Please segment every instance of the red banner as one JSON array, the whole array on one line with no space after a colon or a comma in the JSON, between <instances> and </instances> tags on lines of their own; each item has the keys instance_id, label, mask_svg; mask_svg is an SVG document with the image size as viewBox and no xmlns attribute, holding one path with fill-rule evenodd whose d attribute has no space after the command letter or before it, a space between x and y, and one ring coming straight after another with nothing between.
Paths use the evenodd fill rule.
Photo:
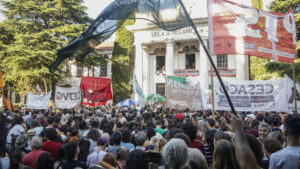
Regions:
<instances>
[{"instance_id":1,"label":"red banner","mask_svg":"<svg viewBox=\"0 0 300 169\"><path fill-rule=\"evenodd\" d=\"M83 93L83 97L84 99L82 103L80 104L92 106L97 106L106 104L107 101L112 99L111 82L111 80L107 78L93 77L82 77L81 80L80 88L82 89Z\"/></svg>"},{"instance_id":2,"label":"red banner","mask_svg":"<svg viewBox=\"0 0 300 169\"><path fill-rule=\"evenodd\" d=\"M283 62L294 63L294 59L296 55L296 32L295 19L293 13L291 12L285 14L281 13L272 13L258 10L254 8L237 4L227 0L209 0L209 5L210 47L212 55L225 54L239 54L256 56Z\"/></svg>"}]
</instances>

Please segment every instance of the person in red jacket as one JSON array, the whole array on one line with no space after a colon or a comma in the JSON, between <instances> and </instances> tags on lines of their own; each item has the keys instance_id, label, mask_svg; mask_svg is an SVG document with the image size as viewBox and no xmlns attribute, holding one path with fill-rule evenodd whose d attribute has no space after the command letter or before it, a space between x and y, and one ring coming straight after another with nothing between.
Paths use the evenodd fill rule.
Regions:
<instances>
[{"instance_id":1,"label":"person in red jacket","mask_svg":"<svg viewBox=\"0 0 300 169\"><path fill-rule=\"evenodd\" d=\"M50 153L51 153L52 156L54 160L56 160L57 154L61 145L63 144L56 142L57 140L58 135L57 131L53 128L47 128L45 132L45 134L47 141L43 143L42 148L42 150L46 151Z\"/></svg>"},{"instance_id":2,"label":"person in red jacket","mask_svg":"<svg viewBox=\"0 0 300 169\"><path fill-rule=\"evenodd\" d=\"M40 155L41 154L46 151L41 150L42 145L43 143L41 138L36 136L32 138L31 145L32 151L24 156L22 160L24 165L32 167L33 169L37 169L36 164Z\"/></svg>"}]
</instances>

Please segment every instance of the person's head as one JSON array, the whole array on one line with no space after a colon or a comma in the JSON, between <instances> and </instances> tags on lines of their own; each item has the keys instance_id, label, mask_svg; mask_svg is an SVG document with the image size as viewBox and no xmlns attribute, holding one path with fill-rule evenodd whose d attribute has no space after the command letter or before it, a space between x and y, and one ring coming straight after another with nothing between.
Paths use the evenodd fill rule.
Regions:
<instances>
[{"instance_id":1,"label":"person's head","mask_svg":"<svg viewBox=\"0 0 300 169\"><path fill-rule=\"evenodd\" d=\"M271 124L273 128L276 127L278 127L280 124L280 116L275 115L271 117Z\"/></svg>"},{"instance_id":2,"label":"person's head","mask_svg":"<svg viewBox=\"0 0 300 169\"><path fill-rule=\"evenodd\" d=\"M285 141L285 139L280 131L272 131L274 132L270 132L267 137L267 138L276 139L282 144L280 145L283 145Z\"/></svg>"},{"instance_id":3,"label":"person's head","mask_svg":"<svg viewBox=\"0 0 300 169\"><path fill-rule=\"evenodd\" d=\"M161 139L159 140L155 143L155 147L154 150L158 152L161 152L163 148L167 142L167 140L165 139Z\"/></svg>"},{"instance_id":4,"label":"person's head","mask_svg":"<svg viewBox=\"0 0 300 169\"><path fill-rule=\"evenodd\" d=\"M162 156L166 164L169 168L170 169L174 169L181 168L187 165L188 161L188 148L186 144L182 139L174 138L173 138L164 146L162 152Z\"/></svg>"},{"instance_id":5,"label":"person's head","mask_svg":"<svg viewBox=\"0 0 300 169\"><path fill-rule=\"evenodd\" d=\"M41 126L40 122L36 120L32 120L30 124L31 128L35 128Z\"/></svg>"},{"instance_id":6,"label":"person's head","mask_svg":"<svg viewBox=\"0 0 300 169\"><path fill-rule=\"evenodd\" d=\"M100 134L98 130L96 129L92 129L88 131L87 138L93 140L93 141L97 141L97 140L100 136Z\"/></svg>"},{"instance_id":7,"label":"person's head","mask_svg":"<svg viewBox=\"0 0 300 169\"><path fill-rule=\"evenodd\" d=\"M42 138L36 136L32 138L31 142L31 146L32 150L37 150L41 149L43 143Z\"/></svg>"},{"instance_id":8,"label":"person's head","mask_svg":"<svg viewBox=\"0 0 300 169\"><path fill-rule=\"evenodd\" d=\"M123 130L120 130L122 136L121 141L122 139L122 142L126 143L130 142L130 135L131 137L130 131L126 129L121 129Z\"/></svg>"},{"instance_id":9,"label":"person's head","mask_svg":"<svg viewBox=\"0 0 300 169\"><path fill-rule=\"evenodd\" d=\"M263 114L259 114L257 115L257 119L259 122L263 122L264 118L264 115Z\"/></svg>"},{"instance_id":10,"label":"person's head","mask_svg":"<svg viewBox=\"0 0 300 169\"><path fill-rule=\"evenodd\" d=\"M176 134L175 134L173 138L177 138L181 139L186 143L188 147L190 146L191 142L190 138L188 137L189 136L184 133L178 133Z\"/></svg>"},{"instance_id":11,"label":"person's head","mask_svg":"<svg viewBox=\"0 0 300 169\"><path fill-rule=\"evenodd\" d=\"M168 138L166 139L171 140L175 134L180 133L184 133L184 131L182 129L178 128L172 128L168 131L167 135L168 133Z\"/></svg>"},{"instance_id":12,"label":"person's head","mask_svg":"<svg viewBox=\"0 0 300 169\"><path fill-rule=\"evenodd\" d=\"M73 160L77 159L77 157L79 153L79 149L76 143L75 142L71 142L67 144L64 147L65 159L70 161Z\"/></svg>"},{"instance_id":13,"label":"person's head","mask_svg":"<svg viewBox=\"0 0 300 169\"><path fill-rule=\"evenodd\" d=\"M45 135L47 140L52 141L57 141L57 137L58 135L57 131L53 128L47 128L45 131Z\"/></svg>"},{"instance_id":14,"label":"person's head","mask_svg":"<svg viewBox=\"0 0 300 169\"><path fill-rule=\"evenodd\" d=\"M262 166L263 154L263 150L261 145L259 141L251 134L246 134L246 138L251 149L256 158L256 160L258 164L258 165Z\"/></svg>"},{"instance_id":15,"label":"person's head","mask_svg":"<svg viewBox=\"0 0 300 169\"><path fill-rule=\"evenodd\" d=\"M248 114L247 117L247 121L248 123L252 123L256 118L257 117L253 114Z\"/></svg>"},{"instance_id":16,"label":"person's head","mask_svg":"<svg viewBox=\"0 0 300 169\"><path fill-rule=\"evenodd\" d=\"M214 137L217 131L215 130L208 130L205 135L205 140L206 142L209 146L210 151L212 151L213 153L214 147Z\"/></svg>"},{"instance_id":17,"label":"person's head","mask_svg":"<svg viewBox=\"0 0 300 169\"><path fill-rule=\"evenodd\" d=\"M150 141L152 137L156 135L156 133L154 129L152 128L148 128L146 133L148 141L149 139Z\"/></svg>"},{"instance_id":18,"label":"person's head","mask_svg":"<svg viewBox=\"0 0 300 169\"><path fill-rule=\"evenodd\" d=\"M183 128L182 128L185 134L188 135L191 141L194 141L195 137L196 139L197 132L197 128L193 123L189 122L188 122L184 124L183 123Z\"/></svg>"},{"instance_id":19,"label":"person's head","mask_svg":"<svg viewBox=\"0 0 300 169\"><path fill-rule=\"evenodd\" d=\"M54 162L53 158L51 154L47 152L45 152L41 154L40 155L36 164L37 169L53 169L54 167Z\"/></svg>"},{"instance_id":20,"label":"person's head","mask_svg":"<svg viewBox=\"0 0 300 169\"><path fill-rule=\"evenodd\" d=\"M269 160L271 155L271 154L276 152L282 149L282 145L281 144L278 140L269 138L268 138L264 140L264 147L266 154L266 155L268 158Z\"/></svg>"},{"instance_id":21,"label":"person's head","mask_svg":"<svg viewBox=\"0 0 300 169\"><path fill-rule=\"evenodd\" d=\"M216 169L230 168L231 169L240 169L239 163L238 162L236 158L235 146L229 141L227 140L219 140L216 144L216 146L213 155L213 168Z\"/></svg>"},{"instance_id":22,"label":"person's head","mask_svg":"<svg viewBox=\"0 0 300 169\"><path fill-rule=\"evenodd\" d=\"M91 128L95 129L99 129L100 125L98 121L92 121L91 124Z\"/></svg>"},{"instance_id":23,"label":"person's head","mask_svg":"<svg viewBox=\"0 0 300 169\"><path fill-rule=\"evenodd\" d=\"M229 134L222 131L218 131L217 133L216 131L214 138L214 142L216 143L220 140L227 140L231 142L232 140L232 138Z\"/></svg>"},{"instance_id":24,"label":"person's head","mask_svg":"<svg viewBox=\"0 0 300 169\"><path fill-rule=\"evenodd\" d=\"M126 148L122 147L119 147L116 151L116 157L117 161L125 161L126 160L128 156L128 152Z\"/></svg>"},{"instance_id":25,"label":"person's head","mask_svg":"<svg viewBox=\"0 0 300 169\"><path fill-rule=\"evenodd\" d=\"M210 118L207 119L208 125L209 128L214 128L216 123L214 119Z\"/></svg>"},{"instance_id":26,"label":"person's head","mask_svg":"<svg viewBox=\"0 0 300 169\"><path fill-rule=\"evenodd\" d=\"M146 136L144 132L140 131L142 132L137 132L139 133L135 135L135 142L137 146L143 146L146 140Z\"/></svg>"},{"instance_id":27,"label":"person's head","mask_svg":"<svg viewBox=\"0 0 300 169\"><path fill-rule=\"evenodd\" d=\"M105 137L101 137L99 138L98 138L97 142L97 146L99 146L106 147L108 145L108 141Z\"/></svg>"},{"instance_id":28,"label":"person's head","mask_svg":"<svg viewBox=\"0 0 300 169\"><path fill-rule=\"evenodd\" d=\"M266 123L262 123L264 124L260 124L258 128L258 132L259 136L262 140L266 139L269 133L272 131L270 125Z\"/></svg>"},{"instance_id":29,"label":"person's head","mask_svg":"<svg viewBox=\"0 0 300 169\"><path fill-rule=\"evenodd\" d=\"M112 153L107 153L103 158L103 160L102 161L109 164L114 167L118 166L116 165L118 164L116 159Z\"/></svg>"},{"instance_id":30,"label":"person's head","mask_svg":"<svg viewBox=\"0 0 300 169\"><path fill-rule=\"evenodd\" d=\"M10 161L9 161L10 163L10 167L8 168L13 169L17 169L21 168L23 155L22 151L18 149L14 149L16 150L13 150L13 152L9 154Z\"/></svg>"},{"instance_id":31,"label":"person's head","mask_svg":"<svg viewBox=\"0 0 300 169\"><path fill-rule=\"evenodd\" d=\"M128 157L126 161L125 169L148 169L148 167L145 159L143 155L143 151L139 150L135 150L131 152L130 152Z\"/></svg>"},{"instance_id":32,"label":"person's head","mask_svg":"<svg viewBox=\"0 0 300 169\"><path fill-rule=\"evenodd\" d=\"M120 145L122 135L121 134L119 131L116 131L112 134L111 138L113 146L114 145Z\"/></svg>"},{"instance_id":33,"label":"person's head","mask_svg":"<svg viewBox=\"0 0 300 169\"><path fill-rule=\"evenodd\" d=\"M300 146L300 134L299 130L300 126L300 117L296 116L294 116L286 119L284 123L284 128L283 133L287 140L287 144L289 145L293 144L293 146Z\"/></svg>"},{"instance_id":34,"label":"person's head","mask_svg":"<svg viewBox=\"0 0 300 169\"><path fill-rule=\"evenodd\" d=\"M47 119L47 123L48 125L52 125L54 120L54 118L52 117L48 117Z\"/></svg>"},{"instance_id":35,"label":"person's head","mask_svg":"<svg viewBox=\"0 0 300 169\"><path fill-rule=\"evenodd\" d=\"M28 136L26 135L21 135L17 137L15 143L15 147L19 149L25 149L28 145Z\"/></svg>"},{"instance_id":36,"label":"person's head","mask_svg":"<svg viewBox=\"0 0 300 169\"><path fill-rule=\"evenodd\" d=\"M79 129L81 130L85 130L87 125L87 123L83 120L79 122Z\"/></svg>"}]
</instances>

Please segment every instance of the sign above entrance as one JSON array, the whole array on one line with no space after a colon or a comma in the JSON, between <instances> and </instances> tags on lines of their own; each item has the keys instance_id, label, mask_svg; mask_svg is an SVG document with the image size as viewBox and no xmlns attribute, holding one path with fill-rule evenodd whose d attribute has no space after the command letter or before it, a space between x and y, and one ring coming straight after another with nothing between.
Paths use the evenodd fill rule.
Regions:
<instances>
[{"instance_id":1,"label":"sign above entrance","mask_svg":"<svg viewBox=\"0 0 300 169\"><path fill-rule=\"evenodd\" d=\"M196 34L195 34L193 29L190 27L186 27L188 28L184 28L173 31L157 30L149 32L151 33L151 38L172 38L174 39L179 36L188 36L188 37L192 36L196 38ZM201 28L197 28L201 36L207 37L208 35L208 28L206 27L199 27Z\"/></svg>"}]
</instances>

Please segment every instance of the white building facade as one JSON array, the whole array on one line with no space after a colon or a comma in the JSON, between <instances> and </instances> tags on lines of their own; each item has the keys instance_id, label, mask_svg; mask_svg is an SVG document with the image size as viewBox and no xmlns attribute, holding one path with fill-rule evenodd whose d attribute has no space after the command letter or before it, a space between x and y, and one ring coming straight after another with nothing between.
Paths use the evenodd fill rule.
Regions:
<instances>
[{"instance_id":1,"label":"white building facade","mask_svg":"<svg viewBox=\"0 0 300 169\"><path fill-rule=\"evenodd\" d=\"M215 74L211 70L211 65L205 52L191 27L187 27L173 31L165 31L153 24L143 20L136 20L135 24L127 27L134 35L135 51L135 74L145 94L157 93L165 96L165 75L182 76L199 76L201 87L208 90L211 86L210 75L216 80ZM249 57L244 55L219 55L217 56L212 56L215 64L217 67L223 79L245 80L249 80ZM208 24L206 5L206 0L185 0L184 2L186 7L207 47L209 43Z\"/></svg>"}]
</instances>

